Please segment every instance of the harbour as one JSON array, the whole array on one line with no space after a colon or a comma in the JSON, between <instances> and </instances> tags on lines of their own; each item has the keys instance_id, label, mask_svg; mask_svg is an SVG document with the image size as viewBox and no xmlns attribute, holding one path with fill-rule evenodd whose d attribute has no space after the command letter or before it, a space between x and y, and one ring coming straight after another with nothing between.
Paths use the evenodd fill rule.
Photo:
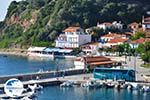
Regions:
<instances>
[{"instance_id":1,"label":"harbour","mask_svg":"<svg viewBox=\"0 0 150 100\"><path fill-rule=\"evenodd\" d=\"M81 94L85 92L85 88L86 90L86 94L85 94L88 98L95 98L96 95L98 95L94 93L98 91L109 91L114 92L115 90L118 94L121 90L124 95L124 92L129 93L128 95L131 95L136 96L140 94L142 98L146 96L147 99L147 97L149 93L150 92L142 92L140 88L139 90L131 90L127 92L127 89L119 89L119 90L115 88L107 88L106 89L105 84L103 88L95 88L91 90L91 87L90 89L81 87L81 84L86 83L87 83L87 81L95 80L94 78L93 80L93 73L89 74L82 74L84 73L83 70L75 69L79 71L78 73L75 73L70 76L68 72L67 74L67 70L69 73L69 69L71 71L75 68L69 67L65 67L67 68L56 70L57 69L52 70L52 68L50 71L45 69L46 70L40 71L38 73L38 71L30 73L28 71L28 73L12 75L4 75L0 77L1 79L1 83L3 83L10 78L17 78L21 80L25 86L29 85L30 84L39 84L45 87L43 89L41 92L42 92L43 90L44 94L37 94L37 97L35 97L39 100L50 100L42 95L44 95L48 93L47 91L55 89L59 91L56 91L59 93L60 91L66 93L71 90L73 94L79 93L76 91L72 91L75 90L80 90L82 91ZM71 81L75 82L75 86L74 86L70 88L63 88L59 86L62 83L67 81ZM142 86L147 85L145 86L149 86L149 84L148 82L140 81L140 80L136 82ZM21 57L14 57L15 59L15 61L19 61L21 63L25 61L23 60L19 60L23 58ZM107 81L103 80L103 81L96 80L99 84L100 83L107 84ZM11 59L11 56L7 56L9 57L3 58L4 59ZM135 91L137 92L137 94L131 94ZM84 98L82 94L81 96L82 100L84 100ZM63 76L64 69L66 74ZM57 62L62 60L64 61L63 59L59 59ZM62 97L63 97L60 92L59 96ZM55 100L56 97L53 97L52 100ZM92 93L93 96L91 97L90 96L91 92ZM41 62L47 63L45 60ZM51 61L52 60L48 60L49 64ZM3 86L4 85L0 85L2 89ZM57 63L57 66L55 66L60 68ZM114 83L116 83L116 81L111 82ZM39 77L37 79L37 76L41 76ZM73 100L78 100L75 96L76 99ZM56 74L57 72L58 74L57 76ZM52 92L51 96L53 94ZM42 66L41 69L43 68ZM58 77L53 77L56 76ZM130 83L125 83L128 84ZM122 99L125 100L127 99ZM139 99L134 99L137 100ZM37 62L39 62L38 60ZM63 66L65 66L64 64ZM90 91L94 91L92 92ZM111 94L113 94L112 92ZM3 96L5 96L4 94ZM115 98L117 98L116 96ZM36 63L36 60L35 61ZM54 74L55 73L55 76ZM79 75L76 75L77 74Z\"/></svg>"}]
</instances>

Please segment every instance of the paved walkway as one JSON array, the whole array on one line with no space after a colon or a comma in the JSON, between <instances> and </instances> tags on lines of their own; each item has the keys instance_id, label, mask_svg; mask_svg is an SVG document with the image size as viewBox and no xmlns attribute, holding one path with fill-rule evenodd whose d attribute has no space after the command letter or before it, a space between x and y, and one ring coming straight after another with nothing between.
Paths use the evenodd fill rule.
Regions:
<instances>
[{"instance_id":1,"label":"paved walkway","mask_svg":"<svg viewBox=\"0 0 150 100\"><path fill-rule=\"evenodd\" d=\"M141 67L141 64L143 64L143 62L141 58L139 57L132 57L134 56L130 57L128 56L126 60L127 64L124 66L130 66L128 67L132 68L136 70L136 80L139 81L143 81L146 79L142 78L144 77L140 75L150 75L150 68L145 68Z\"/></svg>"}]
</instances>

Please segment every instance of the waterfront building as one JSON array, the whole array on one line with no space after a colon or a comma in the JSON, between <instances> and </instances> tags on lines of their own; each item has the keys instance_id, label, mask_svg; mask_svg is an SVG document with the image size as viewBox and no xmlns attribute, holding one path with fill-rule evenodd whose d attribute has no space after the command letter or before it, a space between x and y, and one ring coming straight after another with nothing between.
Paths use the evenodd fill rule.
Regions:
<instances>
[{"instance_id":1,"label":"waterfront building","mask_svg":"<svg viewBox=\"0 0 150 100\"><path fill-rule=\"evenodd\" d=\"M28 56L35 57L40 57L55 58L75 58L76 56L72 54L72 51L74 50L70 49L66 49L54 48L40 47L31 47L27 50L28 52Z\"/></svg>"},{"instance_id":2,"label":"waterfront building","mask_svg":"<svg viewBox=\"0 0 150 100\"><path fill-rule=\"evenodd\" d=\"M55 41L56 43L56 47L65 48L76 48L80 46L81 45L91 42L91 35L85 33L83 29L79 27L69 27L63 31L64 33L59 35Z\"/></svg>"},{"instance_id":3,"label":"waterfront building","mask_svg":"<svg viewBox=\"0 0 150 100\"><path fill-rule=\"evenodd\" d=\"M53 57L53 52L47 50L47 47L29 47L27 51L28 56L35 57L48 57L53 58L54 56Z\"/></svg>"},{"instance_id":4,"label":"waterfront building","mask_svg":"<svg viewBox=\"0 0 150 100\"><path fill-rule=\"evenodd\" d=\"M102 56L86 56L84 57L79 57L75 59L74 64L76 69L94 69L96 67L107 67L105 68L110 67L117 65L118 62L116 61L114 61L109 58Z\"/></svg>"},{"instance_id":5,"label":"waterfront building","mask_svg":"<svg viewBox=\"0 0 150 100\"><path fill-rule=\"evenodd\" d=\"M93 72L93 74L94 78L104 80L110 79L113 80L120 80L131 81L135 81L135 70L126 68L123 69L119 68L95 68Z\"/></svg>"}]
</instances>

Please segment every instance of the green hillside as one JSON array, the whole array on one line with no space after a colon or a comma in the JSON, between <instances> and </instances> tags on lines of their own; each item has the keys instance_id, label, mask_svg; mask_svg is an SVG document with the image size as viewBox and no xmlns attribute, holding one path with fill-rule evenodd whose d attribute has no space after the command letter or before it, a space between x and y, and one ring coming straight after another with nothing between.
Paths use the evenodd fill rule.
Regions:
<instances>
[{"instance_id":1,"label":"green hillside","mask_svg":"<svg viewBox=\"0 0 150 100\"><path fill-rule=\"evenodd\" d=\"M2 22L0 22L0 48L10 48L14 47L21 48L25 48L31 45L44 46L52 46L56 37L62 30L69 26L79 26L83 28L89 28L87 27L95 26L97 22L112 21L116 20L117 21L121 21L126 24L135 21L141 22L142 15L146 15L146 13L150 8L150 0L27 0L25 1L18 2L14 1L10 4L5 20Z\"/></svg>"}]
</instances>

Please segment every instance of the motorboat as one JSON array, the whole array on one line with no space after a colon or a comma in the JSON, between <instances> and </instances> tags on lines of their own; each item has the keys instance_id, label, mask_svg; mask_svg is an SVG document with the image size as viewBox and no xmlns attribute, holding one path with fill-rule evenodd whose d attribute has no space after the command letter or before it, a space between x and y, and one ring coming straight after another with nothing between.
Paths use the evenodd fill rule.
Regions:
<instances>
[{"instance_id":1,"label":"motorboat","mask_svg":"<svg viewBox=\"0 0 150 100\"><path fill-rule=\"evenodd\" d=\"M64 82L61 84L60 83L60 87L72 87L74 83L71 81L68 81Z\"/></svg>"},{"instance_id":2,"label":"motorboat","mask_svg":"<svg viewBox=\"0 0 150 100\"><path fill-rule=\"evenodd\" d=\"M115 84L111 82L105 84L106 86L106 88L114 88L115 86Z\"/></svg>"},{"instance_id":3,"label":"motorboat","mask_svg":"<svg viewBox=\"0 0 150 100\"><path fill-rule=\"evenodd\" d=\"M141 86L143 87L141 88L143 92L150 92L150 86L149 86L143 85L145 86Z\"/></svg>"},{"instance_id":4,"label":"motorboat","mask_svg":"<svg viewBox=\"0 0 150 100\"><path fill-rule=\"evenodd\" d=\"M32 84L28 85L28 88L32 90L32 91L39 90L43 89L43 86L36 84L30 85Z\"/></svg>"},{"instance_id":5,"label":"motorboat","mask_svg":"<svg viewBox=\"0 0 150 100\"><path fill-rule=\"evenodd\" d=\"M135 90L139 90L140 87L138 83L134 82L132 82L129 84L133 87L130 89Z\"/></svg>"},{"instance_id":6,"label":"motorboat","mask_svg":"<svg viewBox=\"0 0 150 100\"><path fill-rule=\"evenodd\" d=\"M115 88L122 89L128 88L126 87L128 86L124 80L120 80L119 79L118 84L115 85Z\"/></svg>"},{"instance_id":7,"label":"motorboat","mask_svg":"<svg viewBox=\"0 0 150 100\"><path fill-rule=\"evenodd\" d=\"M130 84L128 84L127 87L128 90L131 90L132 89L132 85Z\"/></svg>"},{"instance_id":8,"label":"motorboat","mask_svg":"<svg viewBox=\"0 0 150 100\"><path fill-rule=\"evenodd\" d=\"M31 98L27 96L25 97L24 97L20 100L31 100L33 99L29 99Z\"/></svg>"},{"instance_id":9,"label":"motorboat","mask_svg":"<svg viewBox=\"0 0 150 100\"><path fill-rule=\"evenodd\" d=\"M104 84L99 83L94 80L90 81L86 81L86 83L81 83L81 87L87 87L92 88L90 87L96 88L100 87Z\"/></svg>"}]
</instances>

